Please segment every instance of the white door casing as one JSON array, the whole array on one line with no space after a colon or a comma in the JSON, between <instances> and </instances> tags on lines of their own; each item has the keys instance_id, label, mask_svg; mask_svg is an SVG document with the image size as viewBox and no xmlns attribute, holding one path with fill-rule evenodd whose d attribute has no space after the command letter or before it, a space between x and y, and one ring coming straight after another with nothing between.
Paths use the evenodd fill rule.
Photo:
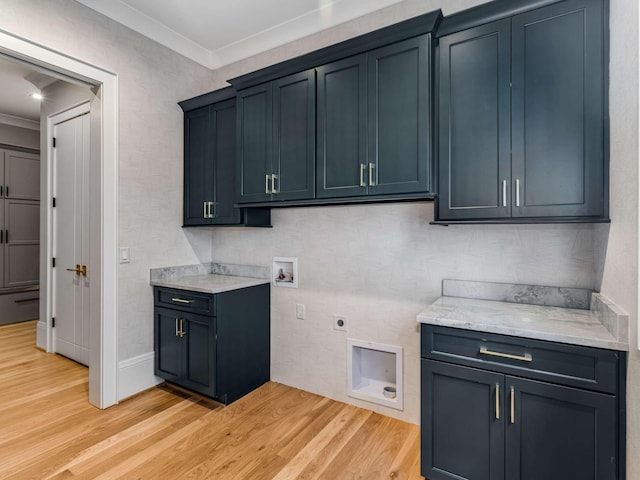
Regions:
<instances>
[{"instance_id":1,"label":"white door casing","mask_svg":"<svg viewBox=\"0 0 640 480\"><path fill-rule=\"evenodd\" d=\"M87 103L51 117L53 128L53 136L56 140L52 161L52 195L57 201L52 213L52 225L53 255L56 260L56 266L52 273L52 314L56 321L53 331L53 350L82 364L89 366L89 347L90 279L93 270L90 261L89 225L90 195L90 105ZM87 277L75 270L78 265L87 266Z\"/></svg>"},{"instance_id":2,"label":"white door casing","mask_svg":"<svg viewBox=\"0 0 640 480\"><path fill-rule=\"evenodd\" d=\"M89 380L89 402L100 408L106 408L117 403L118 398L117 387L117 276L118 272L117 253L117 179L118 159L117 136L118 117L117 113L118 79L116 74L5 31L0 31L0 53L60 75L67 79L76 79L95 86L96 101L92 103L92 153L93 165L91 179L91 223L90 230L92 277L90 286L91 294ZM47 154L48 161L43 163L41 174L41 276L40 280L41 292L47 299L51 299L51 246L50 171L48 164L52 154L50 145L41 151ZM46 348L50 351L52 346L51 319L51 301L41 302L40 322L46 322Z\"/></svg>"}]
</instances>

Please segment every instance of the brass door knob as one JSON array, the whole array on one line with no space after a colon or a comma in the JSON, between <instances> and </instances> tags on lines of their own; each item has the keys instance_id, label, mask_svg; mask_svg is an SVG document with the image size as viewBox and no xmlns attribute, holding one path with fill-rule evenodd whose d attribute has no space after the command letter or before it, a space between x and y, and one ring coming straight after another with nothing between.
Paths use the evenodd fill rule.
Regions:
<instances>
[{"instance_id":1,"label":"brass door knob","mask_svg":"<svg viewBox=\"0 0 640 480\"><path fill-rule=\"evenodd\" d=\"M76 273L76 275L81 275L85 277L87 276L87 269L86 265L82 265L76 264L76 268L74 269L67 268L66 271L71 271Z\"/></svg>"}]
</instances>

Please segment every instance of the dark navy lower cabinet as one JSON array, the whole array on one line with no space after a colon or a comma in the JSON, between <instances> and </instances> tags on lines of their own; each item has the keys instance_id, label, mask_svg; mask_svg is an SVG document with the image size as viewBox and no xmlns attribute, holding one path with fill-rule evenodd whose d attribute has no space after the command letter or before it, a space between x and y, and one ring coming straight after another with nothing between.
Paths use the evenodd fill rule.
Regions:
<instances>
[{"instance_id":1,"label":"dark navy lower cabinet","mask_svg":"<svg viewBox=\"0 0 640 480\"><path fill-rule=\"evenodd\" d=\"M625 388L626 354L620 352L441 327L422 324L421 397L421 474L429 480L564 480L568 479L623 480L625 476Z\"/></svg>"},{"instance_id":2,"label":"dark navy lower cabinet","mask_svg":"<svg viewBox=\"0 0 640 480\"><path fill-rule=\"evenodd\" d=\"M270 286L266 284L217 294L205 294L158 287L154 287L155 309L155 374L169 382L229 404L270 380ZM173 301L173 306L167 306L168 301ZM208 300L204 304L198 300Z\"/></svg>"}]
</instances>

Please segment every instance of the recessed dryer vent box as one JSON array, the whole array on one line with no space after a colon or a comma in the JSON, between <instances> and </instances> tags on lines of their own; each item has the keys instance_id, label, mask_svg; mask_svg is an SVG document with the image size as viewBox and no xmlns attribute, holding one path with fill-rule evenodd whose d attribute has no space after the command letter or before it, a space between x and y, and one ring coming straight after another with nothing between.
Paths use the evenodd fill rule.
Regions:
<instances>
[{"instance_id":1,"label":"recessed dryer vent box","mask_svg":"<svg viewBox=\"0 0 640 480\"><path fill-rule=\"evenodd\" d=\"M348 396L364 400L403 411L403 351L402 347L369 342L352 339L348 339Z\"/></svg>"},{"instance_id":2,"label":"recessed dryer vent box","mask_svg":"<svg viewBox=\"0 0 640 480\"><path fill-rule=\"evenodd\" d=\"M298 288L298 261L297 257L274 257L273 260L272 274L273 284L279 287Z\"/></svg>"}]
</instances>

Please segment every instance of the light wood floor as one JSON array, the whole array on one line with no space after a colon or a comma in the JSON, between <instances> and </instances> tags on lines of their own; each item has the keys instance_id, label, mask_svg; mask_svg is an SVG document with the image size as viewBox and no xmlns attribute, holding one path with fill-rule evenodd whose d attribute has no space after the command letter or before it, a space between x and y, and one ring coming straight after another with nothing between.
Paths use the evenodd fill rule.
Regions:
<instances>
[{"instance_id":1,"label":"light wood floor","mask_svg":"<svg viewBox=\"0 0 640 480\"><path fill-rule=\"evenodd\" d=\"M64 358L35 349L35 322L0 326L0 479L117 479L249 479L253 480L286 479L419 479L419 427L276 383L269 383L228 407L167 388L154 388L101 412L88 404L88 369Z\"/></svg>"}]
</instances>

